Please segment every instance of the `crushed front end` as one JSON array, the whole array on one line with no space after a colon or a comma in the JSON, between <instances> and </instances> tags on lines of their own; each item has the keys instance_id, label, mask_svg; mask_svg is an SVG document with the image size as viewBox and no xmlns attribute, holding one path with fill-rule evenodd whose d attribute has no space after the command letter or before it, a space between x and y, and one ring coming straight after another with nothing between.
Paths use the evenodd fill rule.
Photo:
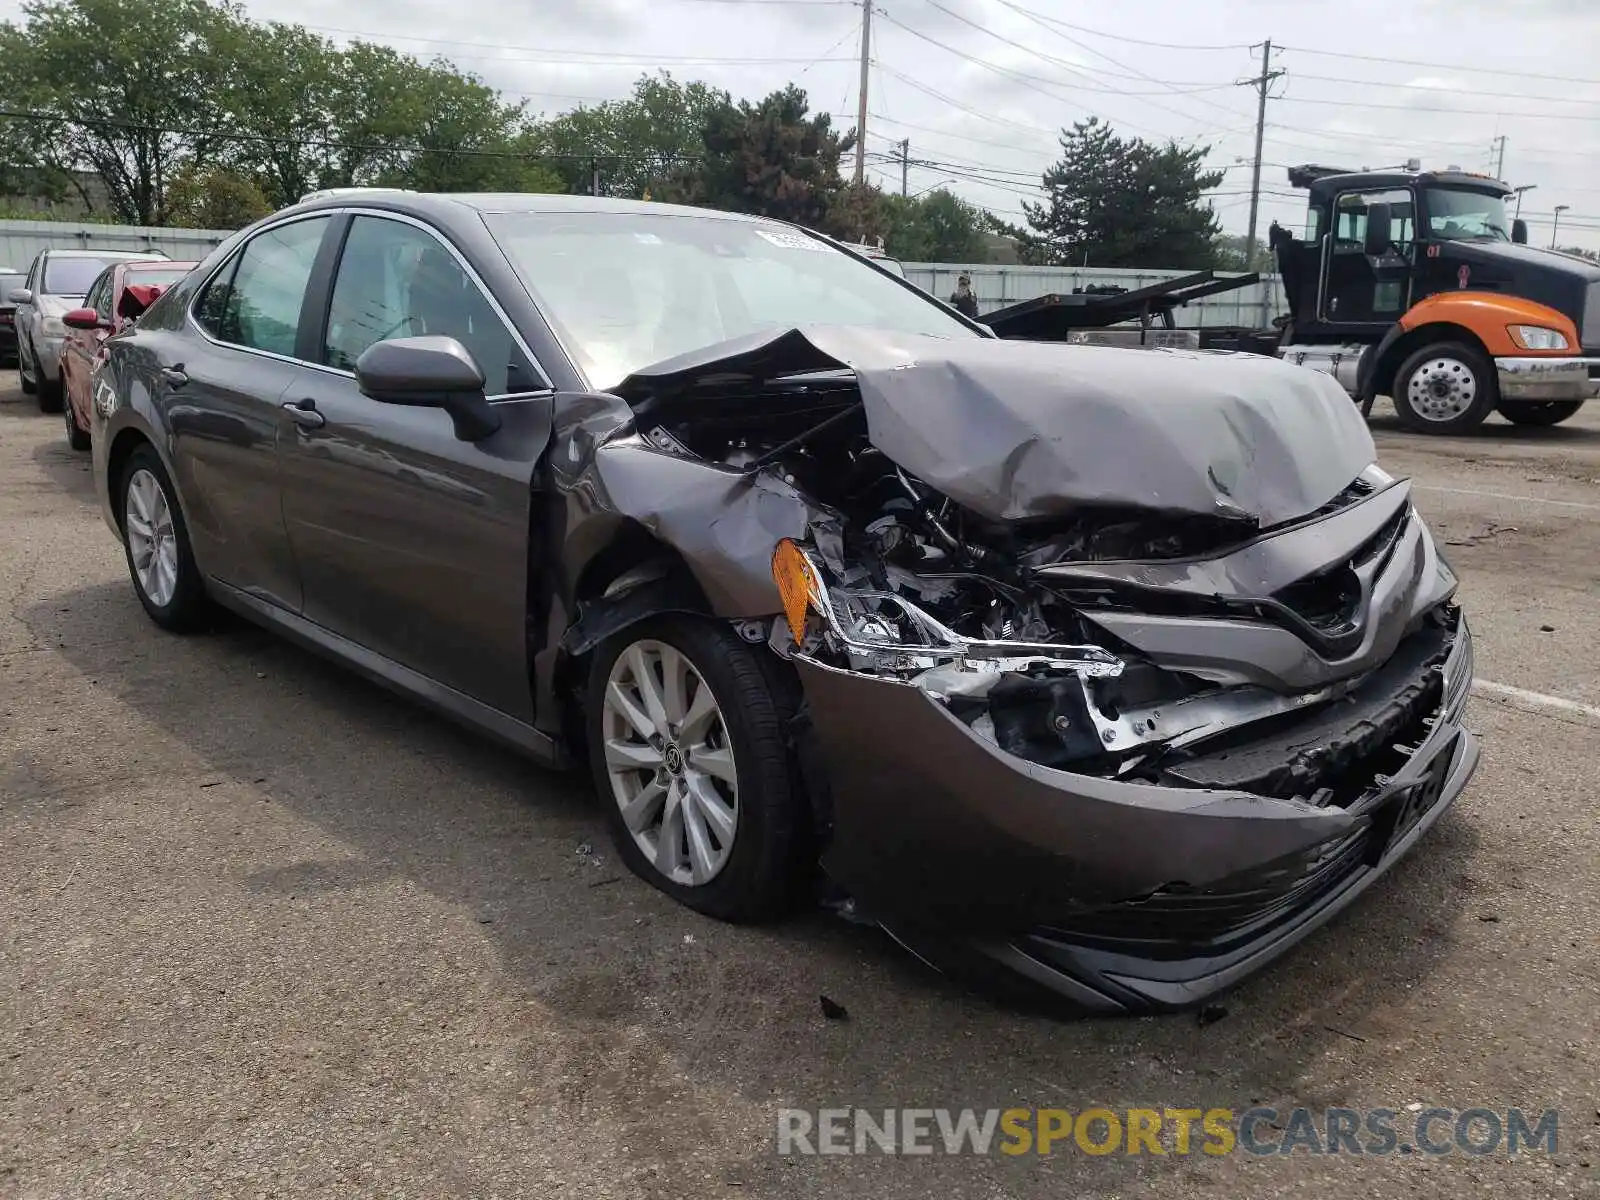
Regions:
<instances>
[{"instance_id":1,"label":"crushed front end","mask_svg":"<svg viewBox=\"0 0 1600 1200\"><path fill-rule=\"evenodd\" d=\"M935 965L1003 967L1093 1010L1132 1011L1185 1007L1232 985L1333 916L1411 846L1459 794L1478 763L1478 743L1460 724L1473 671L1470 632L1454 600L1456 580L1411 502L1410 486L1374 467L1370 438L1341 391L1313 373L1263 360L992 343L947 346L798 333L641 381L643 433L661 448L778 478L813 501L803 532L778 539L770 568L783 613L769 624L769 645L796 670L804 697L794 736L818 818L823 868L854 906Z\"/></svg>"}]
</instances>

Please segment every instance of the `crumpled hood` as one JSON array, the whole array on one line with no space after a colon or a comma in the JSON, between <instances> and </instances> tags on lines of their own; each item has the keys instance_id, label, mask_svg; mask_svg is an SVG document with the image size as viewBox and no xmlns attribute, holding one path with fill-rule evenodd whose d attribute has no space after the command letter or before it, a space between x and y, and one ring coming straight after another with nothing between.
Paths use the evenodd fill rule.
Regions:
<instances>
[{"instance_id":1,"label":"crumpled hood","mask_svg":"<svg viewBox=\"0 0 1600 1200\"><path fill-rule=\"evenodd\" d=\"M982 517L1017 521L1068 514L1086 505L1132 506L1175 514L1250 518L1265 528L1301 517L1335 498L1375 457L1373 442L1356 406L1331 377L1256 355L1035 343L984 338L956 340L865 329L829 327L760 335L715 346L644 369L621 384L616 393L629 400L690 389L700 382L741 375L763 378L848 366L857 376L871 441L899 466Z\"/></svg>"}]
</instances>

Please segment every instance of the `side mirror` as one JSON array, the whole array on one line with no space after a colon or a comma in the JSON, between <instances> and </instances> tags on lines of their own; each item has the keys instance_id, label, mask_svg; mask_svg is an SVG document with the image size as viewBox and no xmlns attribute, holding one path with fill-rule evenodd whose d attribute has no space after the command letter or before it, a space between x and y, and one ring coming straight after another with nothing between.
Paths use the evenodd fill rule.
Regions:
<instances>
[{"instance_id":1,"label":"side mirror","mask_svg":"<svg viewBox=\"0 0 1600 1200\"><path fill-rule=\"evenodd\" d=\"M360 392L375 401L400 405L441 408L451 414L457 438L475 443L493 434L501 425L500 415L484 399L484 374L468 350L455 338L439 336L417 336L380 341L368 347L357 360L354 371Z\"/></svg>"},{"instance_id":2,"label":"side mirror","mask_svg":"<svg viewBox=\"0 0 1600 1200\"><path fill-rule=\"evenodd\" d=\"M1512 228L1512 242L1518 244L1526 244L1528 240L1528 226L1525 220L1518 218L1513 221Z\"/></svg>"},{"instance_id":3,"label":"side mirror","mask_svg":"<svg viewBox=\"0 0 1600 1200\"><path fill-rule=\"evenodd\" d=\"M1388 253L1391 245L1391 208L1389 204L1381 202L1375 202L1368 207L1363 250L1368 257L1382 257Z\"/></svg>"},{"instance_id":4,"label":"side mirror","mask_svg":"<svg viewBox=\"0 0 1600 1200\"><path fill-rule=\"evenodd\" d=\"M109 323L102 321L96 309L84 307L71 310L64 314L62 318L63 324L70 328L86 330L92 330L109 327Z\"/></svg>"},{"instance_id":5,"label":"side mirror","mask_svg":"<svg viewBox=\"0 0 1600 1200\"><path fill-rule=\"evenodd\" d=\"M27 288L18 288L12 290L9 294L8 298L11 303L16 304L26 304L31 302L33 298L33 294L31 290Z\"/></svg>"}]
</instances>

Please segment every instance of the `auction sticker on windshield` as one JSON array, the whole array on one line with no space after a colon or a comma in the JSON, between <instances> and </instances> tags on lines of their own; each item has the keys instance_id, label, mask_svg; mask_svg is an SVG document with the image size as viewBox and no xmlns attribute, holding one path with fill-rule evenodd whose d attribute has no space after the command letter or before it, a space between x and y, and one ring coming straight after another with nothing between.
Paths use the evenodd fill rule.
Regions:
<instances>
[{"instance_id":1,"label":"auction sticker on windshield","mask_svg":"<svg viewBox=\"0 0 1600 1200\"><path fill-rule=\"evenodd\" d=\"M757 235L770 243L781 248L812 251L826 253L829 249L827 245L817 240L801 235L781 231L757 230Z\"/></svg>"}]
</instances>

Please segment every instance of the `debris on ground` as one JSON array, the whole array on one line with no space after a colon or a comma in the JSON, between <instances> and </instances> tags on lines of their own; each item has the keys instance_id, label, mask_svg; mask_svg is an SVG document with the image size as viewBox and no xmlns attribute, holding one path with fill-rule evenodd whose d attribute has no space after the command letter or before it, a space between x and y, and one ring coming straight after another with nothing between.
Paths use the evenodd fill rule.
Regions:
<instances>
[{"instance_id":1,"label":"debris on ground","mask_svg":"<svg viewBox=\"0 0 1600 1200\"><path fill-rule=\"evenodd\" d=\"M1458 539L1447 539L1445 544L1452 546L1472 546L1492 539L1503 533L1518 532L1518 527L1490 522L1484 527L1482 532L1470 534Z\"/></svg>"},{"instance_id":2,"label":"debris on ground","mask_svg":"<svg viewBox=\"0 0 1600 1200\"><path fill-rule=\"evenodd\" d=\"M825 1019L832 1021L841 1021L849 1019L848 1009L825 995L820 995L819 999L822 1013Z\"/></svg>"},{"instance_id":3,"label":"debris on ground","mask_svg":"<svg viewBox=\"0 0 1600 1200\"><path fill-rule=\"evenodd\" d=\"M1203 1028L1222 1020L1229 1015L1228 1007L1218 1004L1202 1006L1197 1012L1197 1022Z\"/></svg>"}]
</instances>

